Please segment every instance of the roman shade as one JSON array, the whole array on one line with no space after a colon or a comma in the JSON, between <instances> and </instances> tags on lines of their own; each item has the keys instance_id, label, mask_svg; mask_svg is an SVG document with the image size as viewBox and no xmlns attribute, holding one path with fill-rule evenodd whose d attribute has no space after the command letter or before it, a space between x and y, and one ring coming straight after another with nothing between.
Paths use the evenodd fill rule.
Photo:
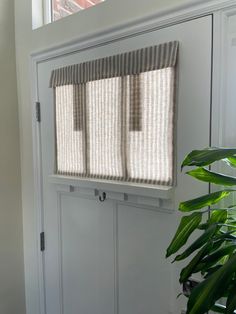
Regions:
<instances>
[{"instance_id":1,"label":"roman shade","mask_svg":"<svg viewBox=\"0 0 236 314\"><path fill-rule=\"evenodd\" d=\"M174 126L176 71L178 48L178 42L174 41L117 55L56 69L51 72L50 87L54 89L56 136L56 173L66 175L130 182L164 185L173 185L174 144Z\"/></svg>"}]
</instances>

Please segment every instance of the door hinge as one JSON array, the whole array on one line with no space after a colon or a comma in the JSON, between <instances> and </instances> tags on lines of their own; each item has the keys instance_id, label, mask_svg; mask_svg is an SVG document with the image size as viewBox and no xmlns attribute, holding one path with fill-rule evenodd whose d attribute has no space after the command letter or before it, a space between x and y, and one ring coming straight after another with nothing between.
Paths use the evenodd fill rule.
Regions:
<instances>
[{"instance_id":1,"label":"door hinge","mask_svg":"<svg viewBox=\"0 0 236 314\"><path fill-rule=\"evenodd\" d=\"M36 121L39 122L41 121L41 113L40 102L36 102Z\"/></svg>"},{"instance_id":2,"label":"door hinge","mask_svg":"<svg viewBox=\"0 0 236 314\"><path fill-rule=\"evenodd\" d=\"M40 234L40 249L42 252L45 251L45 234L46 233L42 232Z\"/></svg>"}]
</instances>

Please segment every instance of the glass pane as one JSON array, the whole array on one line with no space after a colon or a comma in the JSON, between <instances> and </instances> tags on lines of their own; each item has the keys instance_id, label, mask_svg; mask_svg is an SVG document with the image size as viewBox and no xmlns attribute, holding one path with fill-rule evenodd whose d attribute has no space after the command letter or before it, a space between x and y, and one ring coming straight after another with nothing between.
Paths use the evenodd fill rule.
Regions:
<instances>
[{"instance_id":1,"label":"glass pane","mask_svg":"<svg viewBox=\"0 0 236 314\"><path fill-rule=\"evenodd\" d=\"M77 12L83 10L100 3L104 1L105 0L51 0L52 2L52 17L53 21L55 21L72 14Z\"/></svg>"}]
</instances>

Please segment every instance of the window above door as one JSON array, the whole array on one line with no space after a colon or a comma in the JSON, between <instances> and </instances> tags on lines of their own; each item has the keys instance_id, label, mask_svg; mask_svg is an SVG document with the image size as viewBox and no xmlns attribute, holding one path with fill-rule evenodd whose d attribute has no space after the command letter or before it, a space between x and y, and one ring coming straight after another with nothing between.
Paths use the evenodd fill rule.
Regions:
<instances>
[{"instance_id":1,"label":"window above door","mask_svg":"<svg viewBox=\"0 0 236 314\"><path fill-rule=\"evenodd\" d=\"M105 0L49 0L52 4L51 3L52 9L52 21L55 21L72 14L99 4Z\"/></svg>"},{"instance_id":2,"label":"window above door","mask_svg":"<svg viewBox=\"0 0 236 314\"><path fill-rule=\"evenodd\" d=\"M104 0L32 0L32 30L37 29L45 25L50 23L55 22L69 16L79 12L93 7L106 1Z\"/></svg>"},{"instance_id":3,"label":"window above door","mask_svg":"<svg viewBox=\"0 0 236 314\"><path fill-rule=\"evenodd\" d=\"M44 9L45 21L46 23L50 23L78 12L89 8L101 3L105 1L106 0L44 0Z\"/></svg>"}]
</instances>

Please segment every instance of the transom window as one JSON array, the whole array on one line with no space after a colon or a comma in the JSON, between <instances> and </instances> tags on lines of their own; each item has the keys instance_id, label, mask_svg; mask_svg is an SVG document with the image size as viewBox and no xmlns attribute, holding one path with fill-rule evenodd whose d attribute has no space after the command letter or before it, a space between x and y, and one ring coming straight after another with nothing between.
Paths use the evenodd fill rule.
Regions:
<instances>
[{"instance_id":1,"label":"transom window","mask_svg":"<svg viewBox=\"0 0 236 314\"><path fill-rule=\"evenodd\" d=\"M105 0L49 0L47 1L51 1L51 11L52 18L51 16L52 21L55 21L72 14L91 7L96 5L104 1Z\"/></svg>"}]
</instances>

